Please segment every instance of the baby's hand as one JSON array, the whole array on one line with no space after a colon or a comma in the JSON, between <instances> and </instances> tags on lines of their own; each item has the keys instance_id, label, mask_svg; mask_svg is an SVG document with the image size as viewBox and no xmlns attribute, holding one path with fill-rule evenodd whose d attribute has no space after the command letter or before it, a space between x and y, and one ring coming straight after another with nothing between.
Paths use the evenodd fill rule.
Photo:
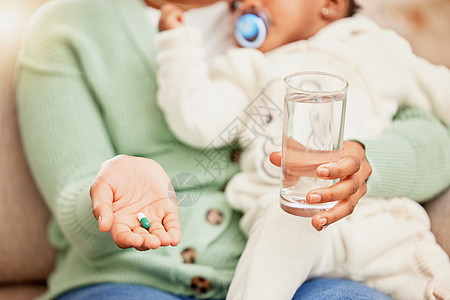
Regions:
<instances>
[{"instance_id":1,"label":"baby's hand","mask_svg":"<svg viewBox=\"0 0 450 300\"><path fill-rule=\"evenodd\" d=\"M179 27L183 25L183 12L181 9L174 5L169 3L167 3L160 7L161 13L161 15L159 23L159 31L162 31L174 29Z\"/></svg>"}]
</instances>

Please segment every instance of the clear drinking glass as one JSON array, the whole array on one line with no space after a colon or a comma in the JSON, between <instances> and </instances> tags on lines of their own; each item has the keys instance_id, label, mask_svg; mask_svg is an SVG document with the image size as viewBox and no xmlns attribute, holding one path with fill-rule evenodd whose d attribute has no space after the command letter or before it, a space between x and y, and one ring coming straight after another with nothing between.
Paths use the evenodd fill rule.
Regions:
<instances>
[{"instance_id":1,"label":"clear drinking glass","mask_svg":"<svg viewBox=\"0 0 450 300\"><path fill-rule=\"evenodd\" d=\"M280 194L280 205L285 211L294 215L305 217L311 217L320 212L332 208L337 202L310 204L306 202L306 195L312 189L330 186L337 181L321 179L316 176L316 170L319 165L339 160L342 156L342 149L347 87L348 83L344 78L330 73L311 71L294 73L285 77L286 91L284 103L281 189Z\"/></svg>"}]
</instances>

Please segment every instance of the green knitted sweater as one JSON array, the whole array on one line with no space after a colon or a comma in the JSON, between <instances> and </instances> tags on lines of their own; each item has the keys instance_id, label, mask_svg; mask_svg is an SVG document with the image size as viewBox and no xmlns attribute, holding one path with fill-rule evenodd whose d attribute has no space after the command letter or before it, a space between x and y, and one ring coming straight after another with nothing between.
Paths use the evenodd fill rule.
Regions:
<instances>
[{"instance_id":1,"label":"green knitted sweater","mask_svg":"<svg viewBox=\"0 0 450 300\"><path fill-rule=\"evenodd\" d=\"M147 285L181 295L190 295L200 298L224 298L246 240L238 228L239 214L231 210L220 190L230 177L238 171L238 165L229 161L229 149L193 149L178 142L170 132L156 104L155 57L153 39L157 28L151 28L144 14L144 2L140 0L54 0L43 6L34 16L30 23L19 58L16 82L18 114L23 142L33 176L52 214L48 233L50 241L59 253L55 268L48 281L48 292L41 298L50 299L74 287L103 282L120 282ZM159 162L173 180L179 198L184 200L180 203L180 217L183 240L177 247L168 247L142 252L132 249L118 249L109 234L100 232L93 216L89 194L89 187L101 163L118 154L126 154L151 158ZM435 118L413 110L406 110L399 114L400 121L376 141L364 141L368 158L375 170L369 182L369 193L375 196L393 196L401 194L420 200L430 198L449 185L450 172L449 133ZM193 288L193 279L200 277L210 282L210 289ZM196 256L194 263L186 263L182 254L186 248L194 249ZM207 214L212 211L218 212L224 218L219 222L208 222Z\"/></svg>"}]
</instances>

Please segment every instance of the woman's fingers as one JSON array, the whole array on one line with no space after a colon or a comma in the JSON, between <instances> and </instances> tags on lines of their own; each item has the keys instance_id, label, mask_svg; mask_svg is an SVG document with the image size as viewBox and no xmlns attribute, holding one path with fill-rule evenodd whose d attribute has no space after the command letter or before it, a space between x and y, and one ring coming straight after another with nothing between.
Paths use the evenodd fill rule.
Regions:
<instances>
[{"instance_id":1,"label":"woman's fingers","mask_svg":"<svg viewBox=\"0 0 450 300\"><path fill-rule=\"evenodd\" d=\"M139 248L144 246L144 237L140 234L132 232L129 226L124 224L118 223L112 224L111 231L110 231L114 241L117 245L119 247L124 249L132 247Z\"/></svg>"},{"instance_id":2,"label":"woman's fingers","mask_svg":"<svg viewBox=\"0 0 450 300\"><path fill-rule=\"evenodd\" d=\"M172 245L175 246L180 242L181 238L180 224L178 214L178 206L173 203L171 199L165 199L158 203L161 205L153 206L151 205L146 207L144 211L150 224L150 228L147 230L142 227L138 226L145 231L138 230L141 232L147 232L152 238L152 242L150 243L146 243L146 246L151 249L155 249L155 247ZM156 246L154 239L153 238L159 240Z\"/></svg>"},{"instance_id":3,"label":"woman's fingers","mask_svg":"<svg viewBox=\"0 0 450 300\"><path fill-rule=\"evenodd\" d=\"M113 210L112 212L113 194L111 188L107 182L101 179L101 177L97 177L93 183L90 188L90 195L92 202L93 213L98 222L99 227L100 231L105 232L109 231L112 225L113 221Z\"/></svg>"},{"instance_id":4,"label":"woman's fingers","mask_svg":"<svg viewBox=\"0 0 450 300\"><path fill-rule=\"evenodd\" d=\"M317 168L316 173L317 177L325 179L336 179L343 178L350 175L354 174L360 170L361 162L362 161L355 157L345 157L340 160L336 162L322 165Z\"/></svg>"},{"instance_id":5,"label":"woman's fingers","mask_svg":"<svg viewBox=\"0 0 450 300\"><path fill-rule=\"evenodd\" d=\"M165 190L161 191L161 195L156 192L153 196L164 196L160 201L152 202L150 198L144 199L150 203L145 207L144 211L150 223L150 228L147 230L152 234L159 238L161 246L168 246L170 245L175 246L181 241L181 235L179 217L178 210L179 212L178 204L175 193L168 177L166 182L163 179L163 183L158 184L158 186L166 186L169 191ZM162 173L160 177L164 177L165 173ZM173 191L172 195L169 194Z\"/></svg>"},{"instance_id":6,"label":"woman's fingers","mask_svg":"<svg viewBox=\"0 0 450 300\"><path fill-rule=\"evenodd\" d=\"M341 179L339 182L329 187L310 191L307 196L307 200L312 203L336 201L345 199L358 192L372 172L372 169L366 159L364 150L360 144L356 142L346 142L346 147L344 153L344 157L340 160L336 162L323 165L318 167L316 172L319 177L326 179ZM316 195L312 197L311 195Z\"/></svg>"},{"instance_id":7,"label":"woman's fingers","mask_svg":"<svg viewBox=\"0 0 450 300\"><path fill-rule=\"evenodd\" d=\"M371 167L365 159L361 164L361 167L359 171L353 175L345 178L341 180L335 184L329 187L317 189L309 191L306 197L308 202L311 203L338 201L346 199L355 194L360 194L361 188L365 192L361 194L361 198L366 192L366 180L370 175L372 171Z\"/></svg>"},{"instance_id":8,"label":"woman's fingers","mask_svg":"<svg viewBox=\"0 0 450 300\"><path fill-rule=\"evenodd\" d=\"M153 235L157 236L160 240L162 246L169 246L167 245L176 246L181 240L181 234L179 218L177 212L168 212L162 219L155 217L149 219L151 226L148 231Z\"/></svg>"},{"instance_id":9,"label":"woman's fingers","mask_svg":"<svg viewBox=\"0 0 450 300\"><path fill-rule=\"evenodd\" d=\"M312 225L316 230L321 231L324 227L329 225L353 213L354 210L361 197L367 192L367 188L365 182L357 192L346 199L340 201L336 203L334 207L327 211L322 212L316 215L312 219Z\"/></svg>"},{"instance_id":10,"label":"woman's fingers","mask_svg":"<svg viewBox=\"0 0 450 300\"><path fill-rule=\"evenodd\" d=\"M281 167L281 161L282 159L281 152L272 152L269 157L270 160L272 164L274 164L276 166Z\"/></svg>"},{"instance_id":11,"label":"woman's fingers","mask_svg":"<svg viewBox=\"0 0 450 300\"><path fill-rule=\"evenodd\" d=\"M167 233L171 236L171 240L170 245L175 246L181 241L181 234L179 218L177 213L170 213L165 216L163 220L163 224Z\"/></svg>"},{"instance_id":12,"label":"woman's fingers","mask_svg":"<svg viewBox=\"0 0 450 300\"><path fill-rule=\"evenodd\" d=\"M112 227L111 233L115 242L117 246L124 249L133 247L140 251L144 251L150 249L156 249L161 246L161 240L160 236L151 233L143 227L137 226L132 230L128 225L122 224L114 224ZM154 224L158 224L155 221Z\"/></svg>"},{"instance_id":13,"label":"woman's fingers","mask_svg":"<svg viewBox=\"0 0 450 300\"><path fill-rule=\"evenodd\" d=\"M165 229L161 223L161 220L157 218L149 218L150 226L148 230L143 227L139 224L133 224L117 223L112 225L111 234L116 244L121 248L128 248L133 247L140 251L143 251L151 249L155 249L161 246L167 246L173 243L171 235Z\"/></svg>"},{"instance_id":14,"label":"woman's fingers","mask_svg":"<svg viewBox=\"0 0 450 300\"><path fill-rule=\"evenodd\" d=\"M318 203L322 203L341 200L345 199L358 192L363 184L365 184L365 179L366 177L362 174L356 174L346 178L329 187L322 188L309 191L306 197L307 201L313 204Z\"/></svg>"},{"instance_id":15,"label":"woman's fingers","mask_svg":"<svg viewBox=\"0 0 450 300\"><path fill-rule=\"evenodd\" d=\"M328 179L334 179L343 178L347 176L350 176L360 171L361 164L365 159L365 152L363 147L360 143L353 141L345 141L342 149L343 155L342 159L338 160L337 162L325 164L318 167L316 171L316 175L321 178Z\"/></svg>"},{"instance_id":16,"label":"woman's fingers","mask_svg":"<svg viewBox=\"0 0 450 300\"><path fill-rule=\"evenodd\" d=\"M320 213L313 217L312 222L313 226L318 230L322 230L325 226L333 223L351 214L360 199L367 191L366 180L372 174L372 169L365 157L365 151L364 146L355 141L344 141L342 151L343 155L341 159L335 162L321 165L316 169L316 176L325 179L341 179L338 183L334 184L329 187L310 190L306 197L309 203L322 203L334 201L338 201L336 205L328 211ZM294 180L296 183L300 176L311 176L302 171L302 167L306 166L309 163L300 157L294 157L290 162L291 167L284 170L285 180ZM273 152L270 156L270 161L277 166L281 166L281 152ZM298 173L293 172L289 173L290 168Z\"/></svg>"},{"instance_id":17,"label":"woman's fingers","mask_svg":"<svg viewBox=\"0 0 450 300\"><path fill-rule=\"evenodd\" d=\"M160 241L160 245L162 246L166 246L170 245L171 241L171 236L166 231L163 225L162 224L160 219L152 218L149 219L151 225L148 231L153 235L155 235Z\"/></svg>"},{"instance_id":18,"label":"woman's fingers","mask_svg":"<svg viewBox=\"0 0 450 300\"><path fill-rule=\"evenodd\" d=\"M161 243L160 239L156 236L152 234L150 234L148 230L140 226L136 226L133 230L133 232L141 235L144 239L142 246L143 247L136 247L137 250L143 251L151 249L155 249L159 247Z\"/></svg>"}]
</instances>

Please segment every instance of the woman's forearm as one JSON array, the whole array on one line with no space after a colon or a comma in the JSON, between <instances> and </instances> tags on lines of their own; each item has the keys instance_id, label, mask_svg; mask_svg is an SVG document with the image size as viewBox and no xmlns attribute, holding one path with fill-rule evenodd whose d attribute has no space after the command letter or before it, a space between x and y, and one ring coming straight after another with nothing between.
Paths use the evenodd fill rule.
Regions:
<instances>
[{"instance_id":1,"label":"woman's forearm","mask_svg":"<svg viewBox=\"0 0 450 300\"><path fill-rule=\"evenodd\" d=\"M18 70L17 82L16 86L18 115L22 139L29 165L39 189L52 213L69 242L81 253L91 258L103 254L114 247L105 247L114 244L109 234L100 232L92 213L92 207L89 195L89 188L102 162L114 156L114 152L99 112L81 77L75 75L51 74L30 68L26 65L21 65Z\"/></svg>"}]
</instances>

